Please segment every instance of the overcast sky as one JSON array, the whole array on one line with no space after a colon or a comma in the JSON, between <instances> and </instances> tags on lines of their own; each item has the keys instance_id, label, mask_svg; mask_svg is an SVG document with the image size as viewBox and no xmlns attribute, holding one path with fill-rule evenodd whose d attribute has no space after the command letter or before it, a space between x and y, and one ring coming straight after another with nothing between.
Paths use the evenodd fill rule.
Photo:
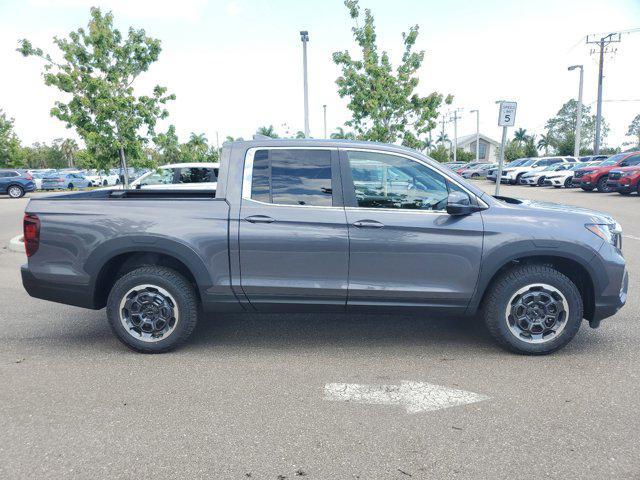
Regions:
<instances>
[{"instance_id":1,"label":"overcast sky","mask_svg":"<svg viewBox=\"0 0 640 480\"><path fill-rule=\"evenodd\" d=\"M42 65L34 58L23 59L15 50L19 38L27 37L38 45L49 49L53 35L63 36L87 22L92 4L114 12L118 28L141 27L162 41L160 60L138 81L139 92L149 91L155 83L165 86L178 97L169 107L170 117L162 127L174 123L183 142L191 131L203 132L214 143L218 131L221 141L226 135L250 137L258 126L272 124L281 135L288 128L291 134L303 129L302 58L299 31L305 29L310 33L309 53L310 125L312 137L323 136L322 105L328 105L328 128L330 132L349 118L346 101L338 97L334 81L340 72L331 61L332 52L347 48L355 52L347 11L340 0L209 1L205 0L0 0L0 108L15 119L16 131L25 144L76 135L48 113L59 92L44 85L41 77ZM533 1L411 0L361 0L361 6L371 8L375 17L380 48L389 51L395 60L401 53L401 33L414 24L421 26L417 46L427 52L420 74L420 93L435 91L454 95L454 107L463 108L458 129L459 136L475 132L475 116L468 111L479 108L481 112L481 132L499 140L496 99L518 100L516 126L541 134L546 120L568 99L577 96L579 73L566 71L570 64L585 64L584 102L595 112L597 81L597 60L583 38L588 34L640 28L640 0L541 0ZM604 117L612 128L605 144L618 147L625 139L627 125L640 111L640 32L623 35L615 53L605 56ZM453 136L453 126L448 125L449 136Z\"/></svg>"}]
</instances>

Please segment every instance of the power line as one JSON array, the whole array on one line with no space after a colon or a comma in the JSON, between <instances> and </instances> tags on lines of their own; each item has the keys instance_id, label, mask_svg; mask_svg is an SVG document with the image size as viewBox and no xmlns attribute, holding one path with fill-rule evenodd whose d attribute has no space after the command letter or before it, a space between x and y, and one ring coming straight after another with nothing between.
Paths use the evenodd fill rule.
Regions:
<instances>
[{"instance_id":1,"label":"power line","mask_svg":"<svg viewBox=\"0 0 640 480\"><path fill-rule=\"evenodd\" d=\"M599 34L595 35L587 35L586 40L586 44L594 44L598 46L590 52L599 54L598 84L595 134L594 149L594 155L599 154L601 140L600 136L601 130L602 108L603 71L604 65L604 57L605 53L615 53L616 49L610 49L608 45L621 42L621 32L612 32L598 38Z\"/></svg>"}]
</instances>

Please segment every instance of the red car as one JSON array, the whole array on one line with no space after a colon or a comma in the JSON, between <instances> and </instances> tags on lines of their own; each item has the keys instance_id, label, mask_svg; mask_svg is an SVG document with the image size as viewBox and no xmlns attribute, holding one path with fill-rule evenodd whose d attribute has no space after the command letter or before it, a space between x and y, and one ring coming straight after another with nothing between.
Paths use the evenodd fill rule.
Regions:
<instances>
[{"instance_id":1,"label":"red car","mask_svg":"<svg viewBox=\"0 0 640 480\"><path fill-rule=\"evenodd\" d=\"M640 194L640 163L639 165L613 169L609 174L607 185L612 191L616 191L623 195L627 195L635 191Z\"/></svg>"},{"instance_id":2,"label":"red car","mask_svg":"<svg viewBox=\"0 0 640 480\"><path fill-rule=\"evenodd\" d=\"M618 170L622 167L628 167L640 165L640 152L626 152L611 156L606 160L597 166L583 168L576 171L573 180L573 185L577 186L586 191L591 191L595 188L600 192L606 193L612 191L609 181L609 175L612 170Z\"/></svg>"}]
</instances>

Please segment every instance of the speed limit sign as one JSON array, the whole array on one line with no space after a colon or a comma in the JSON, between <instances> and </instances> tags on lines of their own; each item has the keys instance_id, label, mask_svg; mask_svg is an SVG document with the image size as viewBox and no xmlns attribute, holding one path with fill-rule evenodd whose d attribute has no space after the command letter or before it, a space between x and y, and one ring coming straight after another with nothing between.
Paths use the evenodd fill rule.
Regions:
<instances>
[{"instance_id":1,"label":"speed limit sign","mask_svg":"<svg viewBox=\"0 0 640 480\"><path fill-rule=\"evenodd\" d=\"M514 126L517 106L517 102L505 102L500 103L499 119L498 126Z\"/></svg>"}]
</instances>

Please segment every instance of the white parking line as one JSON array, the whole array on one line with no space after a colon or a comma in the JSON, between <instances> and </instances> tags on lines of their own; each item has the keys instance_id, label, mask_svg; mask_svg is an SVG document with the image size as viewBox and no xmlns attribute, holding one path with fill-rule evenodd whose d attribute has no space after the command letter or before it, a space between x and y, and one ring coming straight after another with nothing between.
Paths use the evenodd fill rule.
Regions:
<instances>
[{"instance_id":1,"label":"white parking line","mask_svg":"<svg viewBox=\"0 0 640 480\"><path fill-rule=\"evenodd\" d=\"M637 237L629 235L623 235L623 238L627 238L629 239L636 240L640 241L640 237Z\"/></svg>"},{"instance_id":2,"label":"white parking line","mask_svg":"<svg viewBox=\"0 0 640 480\"><path fill-rule=\"evenodd\" d=\"M489 399L488 396L475 393L422 382L402 381L399 385L369 385L338 383L326 384L324 388L325 400L384 405L400 405L409 413L416 413L436 410L478 402Z\"/></svg>"}]
</instances>

